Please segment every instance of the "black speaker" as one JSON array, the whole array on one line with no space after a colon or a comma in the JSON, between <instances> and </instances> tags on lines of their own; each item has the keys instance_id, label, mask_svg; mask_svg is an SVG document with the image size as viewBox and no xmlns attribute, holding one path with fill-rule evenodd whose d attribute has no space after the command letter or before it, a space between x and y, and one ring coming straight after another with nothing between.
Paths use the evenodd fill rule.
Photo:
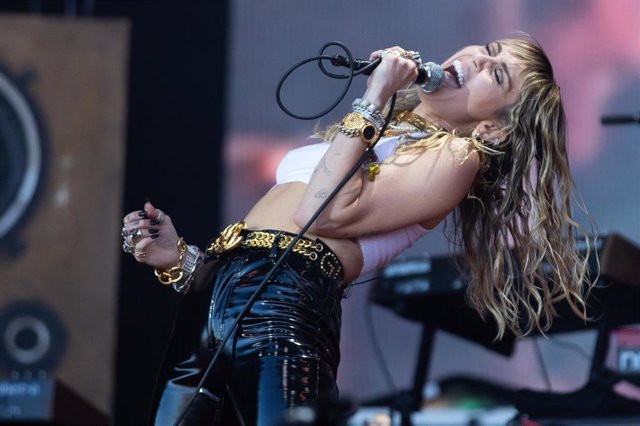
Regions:
<instances>
[{"instance_id":1,"label":"black speaker","mask_svg":"<svg viewBox=\"0 0 640 426\"><path fill-rule=\"evenodd\" d=\"M124 153L129 23L125 20L72 19L32 15L0 15L0 266L2 285L0 296L0 380L59 380L103 412L109 412L112 405L120 247L121 209L124 180Z\"/></svg>"}]
</instances>

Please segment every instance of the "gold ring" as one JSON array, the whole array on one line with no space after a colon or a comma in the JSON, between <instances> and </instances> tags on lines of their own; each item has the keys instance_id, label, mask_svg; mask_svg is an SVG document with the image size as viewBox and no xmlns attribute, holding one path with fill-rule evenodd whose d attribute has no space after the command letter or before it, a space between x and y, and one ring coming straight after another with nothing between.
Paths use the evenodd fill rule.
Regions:
<instances>
[{"instance_id":1,"label":"gold ring","mask_svg":"<svg viewBox=\"0 0 640 426\"><path fill-rule=\"evenodd\" d=\"M414 53L409 51L401 51L403 52L399 55L402 57L406 59L413 59L413 57Z\"/></svg>"}]
</instances>

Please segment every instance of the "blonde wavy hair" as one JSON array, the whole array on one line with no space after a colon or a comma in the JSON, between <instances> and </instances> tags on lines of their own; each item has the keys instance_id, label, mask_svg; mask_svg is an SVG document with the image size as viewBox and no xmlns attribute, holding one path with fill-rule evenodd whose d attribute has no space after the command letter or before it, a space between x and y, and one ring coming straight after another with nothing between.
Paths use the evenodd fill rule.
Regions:
<instances>
[{"instance_id":1,"label":"blonde wavy hair","mask_svg":"<svg viewBox=\"0 0 640 426\"><path fill-rule=\"evenodd\" d=\"M588 233L573 217L571 203L574 193L574 183L570 172L566 150L566 121L559 88L554 79L552 67L542 47L525 33L517 38L501 40L524 65L522 86L517 101L499 114L498 127L502 129L503 140L496 144L487 144L463 132L433 129L428 138L399 146L395 155L419 149L439 149L454 137L460 137L468 141L468 146L481 154L482 166L466 199L462 201L453 214L453 232L447 232L453 242L462 247L468 272L467 302L484 318L492 317L497 325L497 339L502 338L508 329L516 336L526 335L535 330L543 333L549 329L557 313L554 304L564 299L579 318L587 320L585 300L591 287L587 260L592 249ZM414 109L420 101L413 89L399 92L395 108L397 112ZM335 136L336 128L332 127L314 135L329 140ZM577 239L584 239L581 252L576 249ZM579 201L578 206L586 213L584 206Z\"/></svg>"},{"instance_id":2,"label":"blonde wavy hair","mask_svg":"<svg viewBox=\"0 0 640 426\"><path fill-rule=\"evenodd\" d=\"M552 66L541 46L530 38L501 40L524 65L522 86L516 103L501 113L499 126L507 138L493 147L500 154L484 156L486 164L473 186L469 197L457 207L455 222L470 270L468 301L482 316L491 315L498 324L498 337L502 337L507 328L517 335L525 335L535 330L543 332L549 329L557 313L554 304L563 299L579 317L586 320L586 298L590 287L588 259L591 248L589 236L583 227L573 219L571 203L575 186L570 172L566 149L566 120L559 88L554 79ZM577 238L584 238L583 255L576 248ZM586 212L580 201L579 207ZM513 242L513 251L508 248Z\"/></svg>"}]
</instances>

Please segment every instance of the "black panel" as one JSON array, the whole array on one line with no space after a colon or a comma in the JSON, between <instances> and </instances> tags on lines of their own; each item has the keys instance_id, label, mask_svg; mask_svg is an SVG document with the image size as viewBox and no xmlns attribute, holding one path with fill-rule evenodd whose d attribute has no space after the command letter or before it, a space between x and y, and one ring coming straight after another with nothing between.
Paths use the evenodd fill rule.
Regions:
<instances>
[{"instance_id":1,"label":"black panel","mask_svg":"<svg viewBox=\"0 0 640 426\"><path fill-rule=\"evenodd\" d=\"M180 234L190 243L203 247L212 235L219 230L222 171L222 148L225 118L223 110L225 90L224 75L227 46L227 2L223 0L211 1L96 1L95 16L128 16L131 21L131 28L126 175L123 213L141 208L146 197L171 216ZM114 418L115 424L142 425L146 421L156 376L176 309L178 294L158 284L150 269L135 262L131 256L122 257Z\"/></svg>"}]
</instances>

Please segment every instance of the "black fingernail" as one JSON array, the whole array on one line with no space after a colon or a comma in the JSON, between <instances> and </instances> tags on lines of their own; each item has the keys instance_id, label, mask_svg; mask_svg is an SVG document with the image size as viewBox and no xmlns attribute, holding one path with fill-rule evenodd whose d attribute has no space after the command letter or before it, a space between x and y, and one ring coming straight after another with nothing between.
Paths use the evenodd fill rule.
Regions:
<instances>
[{"instance_id":1,"label":"black fingernail","mask_svg":"<svg viewBox=\"0 0 640 426\"><path fill-rule=\"evenodd\" d=\"M161 235L157 234L153 234L155 235L150 235L150 238L152 239L156 239Z\"/></svg>"},{"instance_id":2,"label":"black fingernail","mask_svg":"<svg viewBox=\"0 0 640 426\"><path fill-rule=\"evenodd\" d=\"M148 213L146 211L142 210L143 211L138 211L138 213L137 213L139 217L144 217L145 219L148 215Z\"/></svg>"},{"instance_id":3,"label":"black fingernail","mask_svg":"<svg viewBox=\"0 0 640 426\"><path fill-rule=\"evenodd\" d=\"M152 225L157 225L159 222L158 223L157 219L152 219L148 222Z\"/></svg>"},{"instance_id":4,"label":"black fingernail","mask_svg":"<svg viewBox=\"0 0 640 426\"><path fill-rule=\"evenodd\" d=\"M149 231L149 233L153 235L154 234L158 234L159 230L154 228L151 228L147 231Z\"/></svg>"}]
</instances>

